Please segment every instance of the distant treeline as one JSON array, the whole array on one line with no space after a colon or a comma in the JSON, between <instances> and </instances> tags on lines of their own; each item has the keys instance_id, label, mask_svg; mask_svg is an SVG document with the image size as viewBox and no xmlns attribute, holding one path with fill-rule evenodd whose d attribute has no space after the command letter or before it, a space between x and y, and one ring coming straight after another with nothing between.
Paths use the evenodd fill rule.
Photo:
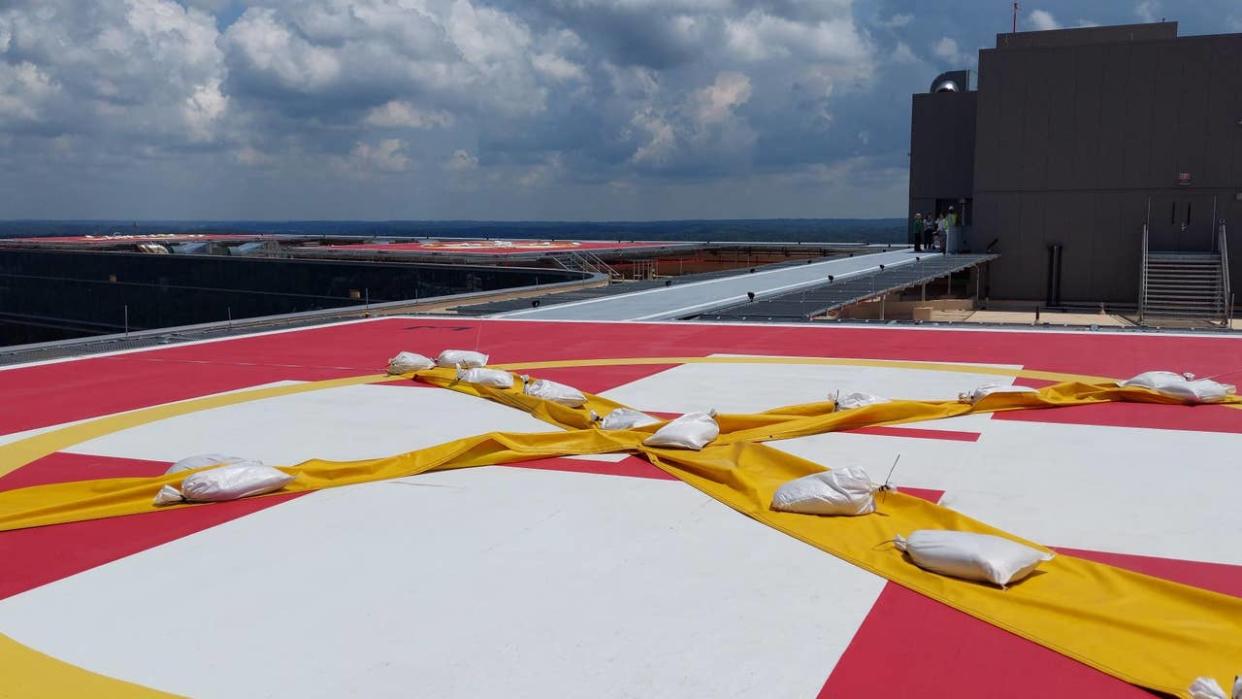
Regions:
<instances>
[{"instance_id":1,"label":"distant treeline","mask_svg":"<svg viewBox=\"0 0 1242 699\"><path fill-rule=\"evenodd\" d=\"M742 241L757 240L847 242L906 242L905 224L902 219L756 219L752 220L690 220L635 222L477 221L57 221L0 221L0 237L59 236L116 233L192 232L197 233L274 233L335 236L429 236L606 240L659 240Z\"/></svg>"}]
</instances>

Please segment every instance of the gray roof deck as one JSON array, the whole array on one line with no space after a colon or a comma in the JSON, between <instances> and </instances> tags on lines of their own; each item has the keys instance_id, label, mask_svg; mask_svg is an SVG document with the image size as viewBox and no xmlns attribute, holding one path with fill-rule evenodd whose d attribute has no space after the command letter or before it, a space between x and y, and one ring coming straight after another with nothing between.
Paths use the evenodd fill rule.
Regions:
<instances>
[{"instance_id":1,"label":"gray roof deck","mask_svg":"<svg viewBox=\"0 0 1242 699\"><path fill-rule=\"evenodd\" d=\"M748 300L747 292L754 292L759 299L817 286L826 282L829 275L841 279L877 271L882 264L886 269L914 264L917 257L927 258L927 254L903 249L894 251L839 258L807 264L798 264L751 273L746 272L685 284L657 287L626 293L502 313L494 317L548 320L664 320L688 317L736 305Z\"/></svg>"},{"instance_id":2,"label":"gray roof deck","mask_svg":"<svg viewBox=\"0 0 1242 699\"><path fill-rule=\"evenodd\" d=\"M751 302L743 302L698 316L700 320L780 322L806 322L831 310L896 291L922 285L933 280L989 262L999 255L956 255L924 254L912 264L889 266L885 269L837 280Z\"/></svg>"}]
</instances>

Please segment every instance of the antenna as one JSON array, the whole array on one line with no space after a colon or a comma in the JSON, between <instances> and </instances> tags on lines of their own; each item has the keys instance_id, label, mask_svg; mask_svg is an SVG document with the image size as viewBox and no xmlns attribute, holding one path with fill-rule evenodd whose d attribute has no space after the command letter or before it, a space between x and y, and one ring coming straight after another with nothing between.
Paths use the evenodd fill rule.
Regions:
<instances>
[{"instance_id":1,"label":"antenna","mask_svg":"<svg viewBox=\"0 0 1242 699\"><path fill-rule=\"evenodd\" d=\"M1020 8L1019 2L1016 0L1012 3L1012 32L1017 34L1017 25Z\"/></svg>"},{"instance_id":2,"label":"antenna","mask_svg":"<svg viewBox=\"0 0 1242 699\"><path fill-rule=\"evenodd\" d=\"M886 478L884 485L885 488L888 488L891 481L892 476L901 458L900 452L895 459L893 464Z\"/></svg>"}]
</instances>

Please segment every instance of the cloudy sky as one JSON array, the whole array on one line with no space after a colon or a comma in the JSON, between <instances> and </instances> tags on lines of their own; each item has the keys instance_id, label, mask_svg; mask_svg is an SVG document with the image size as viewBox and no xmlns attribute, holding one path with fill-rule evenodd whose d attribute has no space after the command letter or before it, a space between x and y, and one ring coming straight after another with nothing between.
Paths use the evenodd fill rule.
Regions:
<instances>
[{"instance_id":1,"label":"cloudy sky","mask_svg":"<svg viewBox=\"0 0 1242 699\"><path fill-rule=\"evenodd\" d=\"M904 212L910 95L942 70L975 66L977 51L1010 25L1007 0L308 0L0 0L0 218L628 219L764 217L879 217ZM1242 7L1234 0L1024 1L1019 24L1026 29L1176 18L1184 34L1242 31Z\"/></svg>"}]
</instances>

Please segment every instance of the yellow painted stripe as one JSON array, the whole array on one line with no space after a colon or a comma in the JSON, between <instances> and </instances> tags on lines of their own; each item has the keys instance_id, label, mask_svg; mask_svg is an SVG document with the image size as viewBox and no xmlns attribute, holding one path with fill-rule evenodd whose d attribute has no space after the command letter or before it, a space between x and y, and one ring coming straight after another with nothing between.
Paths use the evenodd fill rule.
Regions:
<instances>
[{"instance_id":1,"label":"yellow painted stripe","mask_svg":"<svg viewBox=\"0 0 1242 699\"><path fill-rule=\"evenodd\" d=\"M0 633L0 697L31 699L164 699L178 696L91 672L34 650Z\"/></svg>"},{"instance_id":2,"label":"yellow painted stripe","mask_svg":"<svg viewBox=\"0 0 1242 699\"><path fill-rule=\"evenodd\" d=\"M159 405L91 419L45 432L0 446L0 477L30 462L86 441L161 420L240 403L327 389L381 382L394 378L386 375L367 375L345 378L242 390Z\"/></svg>"}]
</instances>

